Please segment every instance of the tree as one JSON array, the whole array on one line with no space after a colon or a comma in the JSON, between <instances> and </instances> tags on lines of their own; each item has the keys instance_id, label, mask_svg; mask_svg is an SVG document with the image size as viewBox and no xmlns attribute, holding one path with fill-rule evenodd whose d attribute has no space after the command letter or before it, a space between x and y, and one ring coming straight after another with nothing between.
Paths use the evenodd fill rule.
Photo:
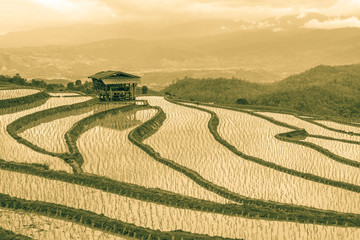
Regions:
<instances>
[{"instance_id":1,"label":"tree","mask_svg":"<svg viewBox=\"0 0 360 240\"><path fill-rule=\"evenodd\" d=\"M46 86L46 90L51 91L55 90L56 86L57 88L56 84L49 84Z\"/></svg>"},{"instance_id":2,"label":"tree","mask_svg":"<svg viewBox=\"0 0 360 240\"><path fill-rule=\"evenodd\" d=\"M37 87L46 88L47 86L46 82L44 80L40 80L32 79L31 81L31 85Z\"/></svg>"},{"instance_id":3,"label":"tree","mask_svg":"<svg viewBox=\"0 0 360 240\"><path fill-rule=\"evenodd\" d=\"M11 78L9 82L20 85L25 85L27 84L26 80L19 75L19 73L16 74L16 75Z\"/></svg>"},{"instance_id":4,"label":"tree","mask_svg":"<svg viewBox=\"0 0 360 240\"><path fill-rule=\"evenodd\" d=\"M69 82L67 85L68 90L69 89L73 89L74 87L74 83L73 82Z\"/></svg>"},{"instance_id":5,"label":"tree","mask_svg":"<svg viewBox=\"0 0 360 240\"><path fill-rule=\"evenodd\" d=\"M249 104L247 100L243 98L238 98L240 99L237 99L236 103L239 104L248 105Z\"/></svg>"},{"instance_id":6,"label":"tree","mask_svg":"<svg viewBox=\"0 0 360 240\"><path fill-rule=\"evenodd\" d=\"M148 87L144 85L143 87L142 85L142 94L147 94L148 90Z\"/></svg>"},{"instance_id":7,"label":"tree","mask_svg":"<svg viewBox=\"0 0 360 240\"><path fill-rule=\"evenodd\" d=\"M77 86L83 85L82 84L81 80L76 80L75 83L76 87Z\"/></svg>"}]
</instances>

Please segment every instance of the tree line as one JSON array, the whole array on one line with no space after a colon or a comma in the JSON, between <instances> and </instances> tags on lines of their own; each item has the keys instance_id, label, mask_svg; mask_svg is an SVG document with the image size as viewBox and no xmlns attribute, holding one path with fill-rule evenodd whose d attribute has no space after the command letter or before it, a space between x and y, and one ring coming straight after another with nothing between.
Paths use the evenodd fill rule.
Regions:
<instances>
[{"instance_id":1,"label":"tree line","mask_svg":"<svg viewBox=\"0 0 360 240\"><path fill-rule=\"evenodd\" d=\"M94 93L93 87L93 83L89 81L85 81L83 84L81 80L77 80L74 82L69 82L66 86L62 84L56 83L48 83L45 81L41 79L34 79L28 80L22 77L18 74L17 74L13 76L0 75L0 81L6 82L18 85L37 88L41 88L46 90L49 91L63 91L67 90L78 91L88 94L90 94Z\"/></svg>"}]
</instances>

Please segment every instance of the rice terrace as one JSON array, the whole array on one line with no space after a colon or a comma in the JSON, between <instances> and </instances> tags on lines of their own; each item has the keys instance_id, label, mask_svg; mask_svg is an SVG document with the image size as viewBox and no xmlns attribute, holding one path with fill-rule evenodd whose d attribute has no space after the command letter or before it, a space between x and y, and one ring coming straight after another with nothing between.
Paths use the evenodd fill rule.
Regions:
<instances>
[{"instance_id":1,"label":"rice terrace","mask_svg":"<svg viewBox=\"0 0 360 240\"><path fill-rule=\"evenodd\" d=\"M360 239L360 176L359 171L360 123L326 119L319 116L301 114L272 107L239 104L235 105L207 103L181 99L168 93L164 95L141 94L135 97L136 84L141 81L135 75L114 71L110 71L91 76L96 94L85 94L81 92L52 92L42 88L13 84L19 76L3 78L0 94L1 98L0 193L0 224L2 234L22 239Z\"/></svg>"},{"instance_id":2,"label":"rice terrace","mask_svg":"<svg viewBox=\"0 0 360 240\"><path fill-rule=\"evenodd\" d=\"M311 1L195 0L18 0L0 1L0 240L239 240L360 240L360 0Z\"/></svg>"}]
</instances>

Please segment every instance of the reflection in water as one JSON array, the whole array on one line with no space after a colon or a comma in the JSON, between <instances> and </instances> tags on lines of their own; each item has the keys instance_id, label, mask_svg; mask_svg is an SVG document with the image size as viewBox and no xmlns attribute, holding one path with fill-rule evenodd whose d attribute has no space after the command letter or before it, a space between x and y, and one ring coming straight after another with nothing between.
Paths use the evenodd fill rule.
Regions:
<instances>
[{"instance_id":1,"label":"reflection in water","mask_svg":"<svg viewBox=\"0 0 360 240\"><path fill-rule=\"evenodd\" d=\"M85 113L92 112L92 114L96 114L97 113L115 108L118 108L122 106L125 106L127 104L117 104L108 103L104 104L96 104L91 106L85 107L79 109L75 109L68 111L58 111L57 113L48 115L44 115L40 117L39 116L36 120L32 119L33 120L24 124L18 129L18 133L22 133L28 129L35 127L41 124L50 122L59 119L61 119L72 116L78 116Z\"/></svg>"},{"instance_id":2,"label":"reflection in water","mask_svg":"<svg viewBox=\"0 0 360 240\"><path fill-rule=\"evenodd\" d=\"M136 119L136 112L140 110L130 110L132 111L124 112L115 112L109 113L103 118L96 120L92 125L92 127L97 126L99 126L111 129L118 130L123 130L137 125L141 123L141 121Z\"/></svg>"}]
</instances>

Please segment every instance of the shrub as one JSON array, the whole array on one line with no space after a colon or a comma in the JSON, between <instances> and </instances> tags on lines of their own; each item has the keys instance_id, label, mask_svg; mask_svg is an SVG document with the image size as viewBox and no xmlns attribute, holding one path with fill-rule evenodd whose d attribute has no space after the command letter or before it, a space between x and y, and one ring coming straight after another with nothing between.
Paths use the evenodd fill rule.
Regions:
<instances>
[{"instance_id":1,"label":"shrub","mask_svg":"<svg viewBox=\"0 0 360 240\"><path fill-rule=\"evenodd\" d=\"M147 94L148 90L148 87L146 86L142 86L142 94Z\"/></svg>"},{"instance_id":2,"label":"shrub","mask_svg":"<svg viewBox=\"0 0 360 240\"><path fill-rule=\"evenodd\" d=\"M247 100L243 98L239 98L238 100L237 98L236 104L248 105L249 104Z\"/></svg>"}]
</instances>

